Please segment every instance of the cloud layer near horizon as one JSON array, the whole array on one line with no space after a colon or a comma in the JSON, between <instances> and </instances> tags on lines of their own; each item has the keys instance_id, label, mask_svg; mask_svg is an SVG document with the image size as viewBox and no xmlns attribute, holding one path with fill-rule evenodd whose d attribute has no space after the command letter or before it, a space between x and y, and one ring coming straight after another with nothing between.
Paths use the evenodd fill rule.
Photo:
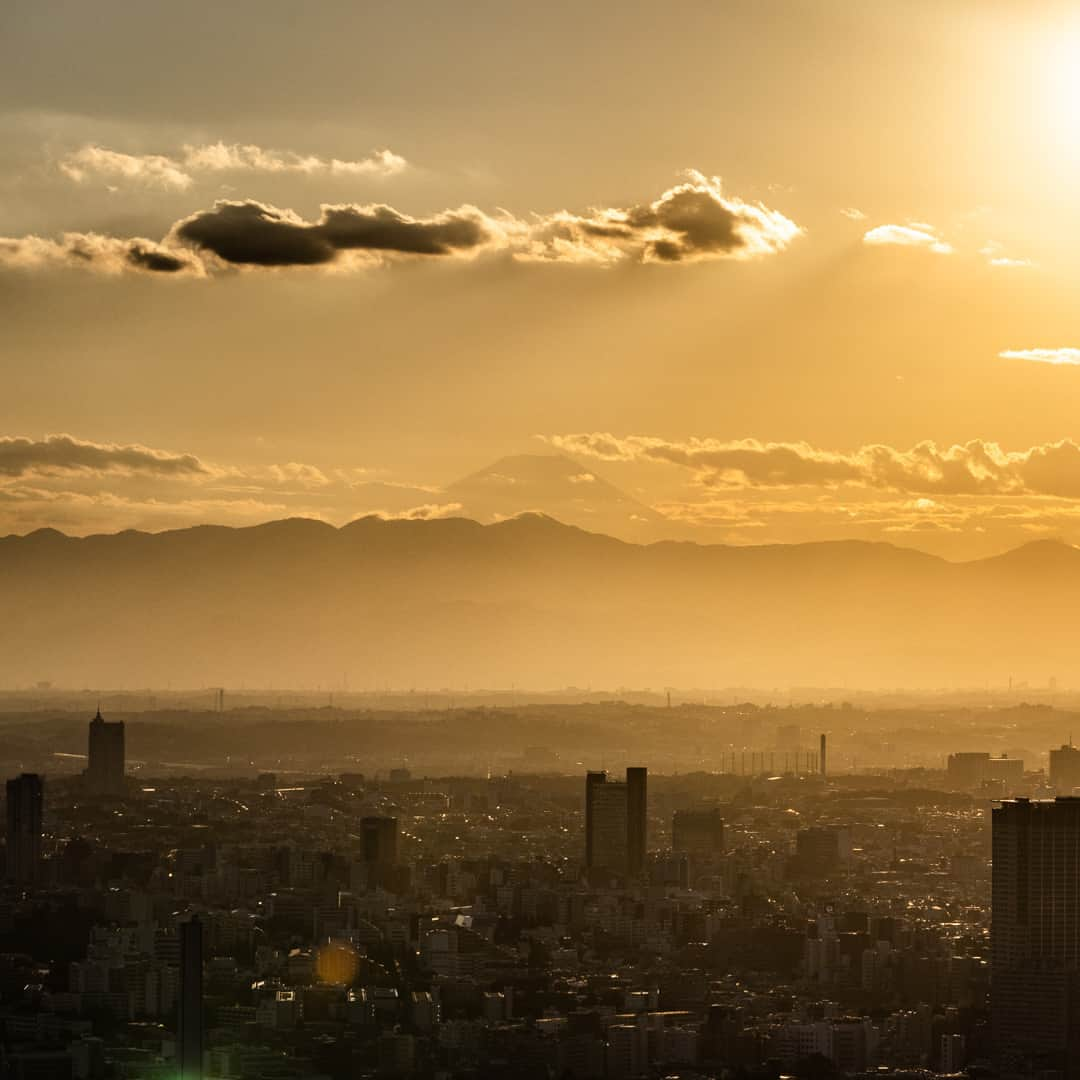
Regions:
<instances>
[{"instance_id":1,"label":"cloud layer near horizon","mask_svg":"<svg viewBox=\"0 0 1080 1080\"><path fill-rule=\"evenodd\" d=\"M548 436L547 441L564 452L608 462L652 461L691 469L698 484L712 489L787 488L806 486L833 489L849 486L901 493L936 495L1050 496L1080 499L1080 445L1068 439L1039 445L1020 451L1005 451L995 442L976 440L943 448L928 440L904 450L873 443L847 453L826 450L803 443L764 442L754 439L735 440L695 439L680 442L645 436L620 436L599 432Z\"/></svg>"},{"instance_id":2,"label":"cloud layer near horizon","mask_svg":"<svg viewBox=\"0 0 1080 1080\"><path fill-rule=\"evenodd\" d=\"M943 449L924 442L906 451L875 445L840 454L799 443L704 440L676 441L597 433L549 437L547 441L579 459L593 459L631 470L646 462L685 470L686 480L645 502L651 517L604 515L591 489L623 490L563 459L561 465L578 497L545 502L540 489L526 484L520 503L492 516L473 496L461 496L461 483L447 487L400 482L365 467L297 462L245 464L215 462L188 451L165 450L136 443L98 442L69 435L0 437L0 535L48 526L74 534L136 528L150 531L201 524L248 525L288 517L312 517L337 525L362 516L416 521L459 515L487 522L529 510L637 542L667 538L746 543L848 538L879 539L908 537L921 546L990 544L996 547L1080 527L1080 446L1067 440L1009 452L982 440Z\"/></svg>"},{"instance_id":3,"label":"cloud layer near horizon","mask_svg":"<svg viewBox=\"0 0 1080 1080\"><path fill-rule=\"evenodd\" d=\"M0 436L0 477L24 477L31 474L48 475L83 472L132 474L137 473L165 476L211 476L215 471L194 455L154 449L138 444L100 443L78 439L68 434L50 434L41 439L18 436Z\"/></svg>"},{"instance_id":4,"label":"cloud layer near horizon","mask_svg":"<svg viewBox=\"0 0 1080 1080\"><path fill-rule=\"evenodd\" d=\"M58 240L34 236L0 239L0 266L28 269L64 265L108 272L128 271L202 276L227 267L363 267L403 258L474 258L481 254L504 254L515 260L608 266L623 262L675 263L719 259L746 260L783 252L803 230L777 210L725 194L718 178L691 171L685 180L649 202L624 208L598 208L579 215L565 211L519 218L503 211L493 216L469 204L418 219L385 204L323 205L319 219L310 222L295 212L252 200L225 200L176 222L160 242L70 232Z\"/></svg>"}]
</instances>

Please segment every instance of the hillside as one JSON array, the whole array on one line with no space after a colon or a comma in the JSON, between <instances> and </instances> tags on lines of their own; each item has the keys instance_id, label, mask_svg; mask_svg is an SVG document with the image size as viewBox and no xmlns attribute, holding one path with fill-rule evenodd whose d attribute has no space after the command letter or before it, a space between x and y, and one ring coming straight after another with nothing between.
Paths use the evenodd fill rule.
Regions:
<instances>
[{"instance_id":1,"label":"hillside","mask_svg":"<svg viewBox=\"0 0 1080 1080\"><path fill-rule=\"evenodd\" d=\"M241 529L208 526L156 534L132 532L73 539L51 530L0 539L0 686L46 679L74 686L259 685L340 685L345 678L351 687L760 685L945 686L1023 679L1075 681L1080 675L1072 628L1080 594L1080 550L1043 541L991 559L957 565L910 549L860 542L734 547L667 542L641 546L567 526L545 516L529 515L488 526L460 518L425 521L362 519L341 528L298 518Z\"/></svg>"}]
</instances>

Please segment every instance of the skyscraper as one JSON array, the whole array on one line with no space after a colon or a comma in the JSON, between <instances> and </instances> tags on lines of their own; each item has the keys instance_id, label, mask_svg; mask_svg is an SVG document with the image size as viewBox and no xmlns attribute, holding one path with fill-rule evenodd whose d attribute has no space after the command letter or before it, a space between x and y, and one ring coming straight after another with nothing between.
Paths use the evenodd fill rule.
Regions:
<instances>
[{"instance_id":1,"label":"skyscraper","mask_svg":"<svg viewBox=\"0 0 1080 1080\"><path fill-rule=\"evenodd\" d=\"M180 974L177 1045L178 1080L203 1080L203 927L198 915L194 915L179 926L180 950Z\"/></svg>"},{"instance_id":2,"label":"skyscraper","mask_svg":"<svg viewBox=\"0 0 1080 1080\"><path fill-rule=\"evenodd\" d=\"M6 871L8 879L18 884L30 884L37 880L41 856L43 823L43 778L37 774L26 773L7 781L6 786L7 845L6 852Z\"/></svg>"},{"instance_id":3,"label":"skyscraper","mask_svg":"<svg viewBox=\"0 0 1080 1080\"><path fill-rule=\"evenodd\" d=\"M647 769L639 767L626 769L626 782L610 781L605 772L588 772L586 778L586 865L591 869L601 869L637 877L643 872L645 864L647 821Z\"/></svg>"},{"instance_id":4,"label":"skyscraper","mask_svg":"<svg viewBox=\"0 0 1080 1080\"><path fill-rule=\"evenodd\" d=\"M99 709L89 725L88 742L88 764L85 774L88 790L98 795L119 795L124 793L125 753L125 727L123 722L105 722Z\"/></svg>"},{"instance_id":5,"label":"skyscraper","mask_svg":"<svg viewBox=\"0 0 1080 1080\"><path fill-rule=\"evenodd\" d=\"M992 926L991 945L992 1025L997 1057L1002 1071L1057 1071L1065 1078L1080 1078L1080 798L1058 798L1052 801L1032 801L1022 798L1006 801L992 811Z\"/></svg>"}]
</instances>

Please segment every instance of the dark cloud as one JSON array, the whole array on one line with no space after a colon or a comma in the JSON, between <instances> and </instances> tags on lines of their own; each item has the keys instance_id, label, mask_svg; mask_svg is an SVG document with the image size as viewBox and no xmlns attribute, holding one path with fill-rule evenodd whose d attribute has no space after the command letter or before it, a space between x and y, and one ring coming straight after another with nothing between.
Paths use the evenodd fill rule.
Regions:
<instances>
[{"instance_id":1,"label":"dark cloud","mask_svg":"<svg viewBox=\"0 0 1080 1080\"><path fill-rule=\"evenodd\" d=\"M691 170L686 181L665 191L654 201L625 208L596 208L583 215L564 211L534 220L523 246L529 257L554 261L612 263L628 258L666 263L712 259L748 259L776 253L785 249L802 230L780 212L756 203L749 203L724 193L720 180Z\"/></svg>"},{"instance_id":2,"label":"dark cloud","mask_svg":"<svg viewBox=\"0 0 1080 1080\"><path fill-rule=\"evenodd\" d=\"M180 240L211 252L225 261L237 264L267 266L314 265L331 262L341 251L356 250L389 253L440 256L475 248L491 237L482 214L469 208L446 212L427 219L412 219L385 205L365 206L325 206L319 223L307 223L291 212L252 201L240 202L222 201L211 210L199 212L178 224L173 233Z\"/></svg>"},{"instance_id":3,"label":"dark cloud","mask_svg":"<svg viewBox=\"0 0 1080 1080\"><path fill-rule=\"evenodd\" d=\"M175 235L182 241L210 251L225 261L238 264L264 266L315 265L330 262L336 255L336 248L314 227L306 224L290 213L252 201L244 202L218 202L212 210L199 212L176 225Z\"/></svg>"},{"instance_id":4,"label":"dark cloud","mask_svg":"<svg viewBox=\"0 0 1080 1080\"><path fill-rule=\"evenodd\" d=\"M657 258L667 261L675 261L692 254L730 254L742 248L746 242L739 228L745 222L750 225L749 217L727 203L715 187L683 185L667 192L651 205L635 208L629 212L629 220L638 229L660 228L669 234L667 238L652 242L652 252Z\"/></svg>"},{"instance_id":5,"label":"dark cloud","mask_svg":"<svg viewBox=\"0 0 1080 1080\"><path fill-rule=\"evenodd\" d=\"M116 472L150 474L162 476L212 476L213 470L193 455L162 451L135 444L104 444L81 440L67 434L54 434L38 440L17 436L0 437L0 476L12 477L63 472Z\"/></svg>"},{"instance_id":6,"label":"dark cloud","mask_svg":"<svg viewBox=\"0 0 1080 1080\"><path fill-rule=\"evenodd\" d=\"M479 246L490 237L480 213L466 209L445 212L432 218L419 220L406 217L389 206L379 205L368 207L343 206L324 208L322 223L316 227L338 250L363 249L429 255L445 255Z\"/></svg>"},{"instance_id":7,"label":"dark cloud","mask_svg":"<svg viewBox=\"0 0 1080 1080\"><path fill-rule=\"evenodd\" d=\"M135 241L130 246L127 253L127 259L135 267L152 272L169 273L175 273L183 270L188 267L189 261L175 254L166 251L156 246L151 246Z\"/></svg>"}]
</instances>

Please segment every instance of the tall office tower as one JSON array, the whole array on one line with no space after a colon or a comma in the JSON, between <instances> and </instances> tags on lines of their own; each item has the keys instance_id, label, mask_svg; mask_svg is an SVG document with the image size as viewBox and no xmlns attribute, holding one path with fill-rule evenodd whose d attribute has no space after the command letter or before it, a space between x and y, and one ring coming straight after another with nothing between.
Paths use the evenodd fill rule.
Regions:
<instances>
[{"instance_id":1,"label":"tall office tower","mask_svg":"<svg viewBox=\"0 0 1080 1080\"><path fill-rule=\"evenodd\" d=\"M177 1045L178 1080L202 1080L203 1074L204 1023L203 1016L203 929L199 915L194 915L179 926L180 950L180 973Z\"/></svg>"},{"instance_id":2,"label":"tall office tower","mask_svg":"<svg viewBox=\"0 0 1080 1080\"><path fill-rule=\"evenodd\" d=\"M124 793L125 753L125 728L123 722L105 722L99 710L89 725L88 746L88 764L85 774L88 790L98 795L120 795Z\"/></svg>"},{"instance_id":3,"label":"tall office tower","mask_svg":"<svg viewBox=\"0 0 1080 1080\"><path fill-rule=\"evenodd\" d=\"M362 859L366 863L385 868L394 866L397 861L398 831L398 822L396 818L388 817L369 816L361 819L361 841Z\"/></svg>"},{"instance_id":4,"label":"tall office tower","mask_svg":"<svg viewBox=\"0 0 1080 1080\"><path fill-rule=\"evenodd\" d=\"M1080 786L1080 748L1073 747L1071 743L1049 752L1049 781L1057 795L1072 795Z\"/></svg>"},{"instance_id":5,"label":"tall office tower","mask_svg":"<svg viewBox=\"0 0 1080 1080\"><path fill-rule=\"evenodd\" d=\"M823 732L820 736L819 767L820 774L824 779L827 775L827 737Z\"/></svg>"},{"instance_id":6,"label":"tall office tower","mask_svg":"<svg viewBox=\"0 0 1080 1080\"><path fill-rule=\"evenodd\" d=\"M38 877L41 856L43 821L43 778L37 774L26 773L7 781L6 788L7 841L6 856L6 871L8 879L18 884L32 884Z\"/></svg>"},{"instance_id":7,"label":"tall office tower","mask_svg":"<svg viewBox=\"0 0 1080 1080\"><path fill-rule=\"evenodd\" d=\"M992 811L991 1019L996 1054L1002 1072L1051 1070L1068 1080L1080 1079L1080 798L1058 798L1052 801L1008 800Z\"/></svg>"},{"instance_id":8,"label":"tall office tower","mask_svg":"<svg viewBox=\"0 0 1080 1080\"><path fill-rule=\"evenodd\" d=\"M721 812L718 808L696 810L679 810L674 813L672 821L672 848L676 853L710 856L722 853L724 840L724 822Z\"/></svg>"},{"instance_id":9,"label":"tall office tower","mask_svg":"<svg viewBox=\"0 0 1080 1080\"><path fill-rule=\"evenodd\" d=\"M637 876L643 872L645 863L647 812L647 769L631 768L627 770L625 782L610 781L605 772L589 772L586 777L586 863L588 867Z\"/></svg>"},{"instance_id":10,"label":"tall office tower","mask_svg":"<svg viewBox=\"0 0 1080 1080\"><path fill-rule=\"evenodd\" d=\"M633 877L638 877L644 872L645 866L647 827L647 767L629 767L626 771L627 805L627 873Z\"/></svg>"}]
</instances>

